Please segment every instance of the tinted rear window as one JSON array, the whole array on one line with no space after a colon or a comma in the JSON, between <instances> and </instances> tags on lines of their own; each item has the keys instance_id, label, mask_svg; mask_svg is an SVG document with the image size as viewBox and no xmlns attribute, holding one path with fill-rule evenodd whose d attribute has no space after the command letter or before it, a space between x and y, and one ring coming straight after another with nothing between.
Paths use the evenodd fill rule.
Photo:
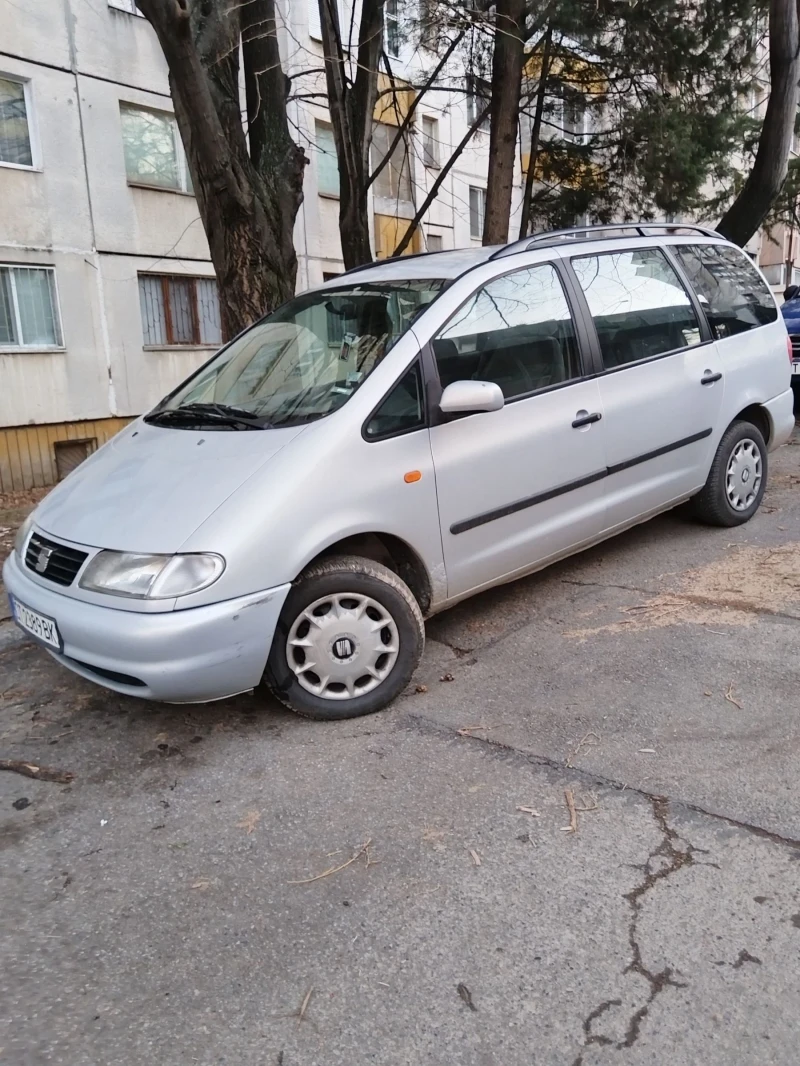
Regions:
<instances>
[{"instance_id":1,"label":"tinted rear window","mask_svg":"<svg viewBox=\"0 0 800 1066\"><path fill-rule=\"evenodd\" d=\"M733 247L716 245L691 245L672 248L704 307L714 338L722 339L775 321L778 315L776 304L768 287L745 254Z\"/></svg>"}]
</instances>

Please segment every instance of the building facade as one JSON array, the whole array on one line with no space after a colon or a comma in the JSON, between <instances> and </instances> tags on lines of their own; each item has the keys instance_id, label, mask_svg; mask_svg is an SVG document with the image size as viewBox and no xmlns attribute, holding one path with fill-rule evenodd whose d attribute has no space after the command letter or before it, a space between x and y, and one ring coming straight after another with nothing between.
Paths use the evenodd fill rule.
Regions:
<instances>
[{"instance_id":1,"label":"building facade","mask_svg":"<svg viewBox=\"0 0 800 1066\"><path fill-rule=\"evenodd\" d=\"M216 282L170 99L166 66L154 33L131 0L40 0L0 8L0 493L52 484L133 418L151 406L213 353L221 338ZM310 158L295 235L299 290L317 285L343 271L338 225L338 172L325 90L317 0L286 5L280 29L284 68L293 80L288 119ZM456 51L446 69L442 86L418 100L410 137L396 150L369 192L375 255L390 255L447 160L481 112L487 89ZM481 125L442 182L408 251L439 250L481 243L489 161L488 122ZM409 86L436 63L435 42L406 40L395 0L387 0L385 45L397 84ZM383 158L414 95L379 96L374 129L374 164ZM519 164L509 234L515 236L524 176ZM583 137L585 127L564 110L563 136ZM342 26L353 24L343 9Z\"/></svg>"}]
</instances>

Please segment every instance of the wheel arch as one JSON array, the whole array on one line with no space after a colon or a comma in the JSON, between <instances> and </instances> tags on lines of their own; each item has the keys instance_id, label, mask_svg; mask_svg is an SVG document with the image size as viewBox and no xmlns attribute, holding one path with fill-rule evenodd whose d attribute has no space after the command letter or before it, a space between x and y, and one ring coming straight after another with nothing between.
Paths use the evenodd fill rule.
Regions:
<instances>
[{"instance_id":1,"label":"wheel arch","mask_svg":"<svg viewBox=\"0 0 800 1066\"><path fill-rule=\"evenodd\" d=\"M349 535L331 543L306 562L302 570L329 557L337 555L354 555L364 557L388 567L404 581L414 596L423 614L429 612L433 598L433 584L427 568L419 554L405 541L396 535L377 531L368 531Z\"/></svg>"},{"instance_id":2,"label":"wheel arch","mask_svg":"<svg viewBox=\"0 0 800 1066\"><path fill-rule=\"evenodd\" d=\"M762 405L758 403L752 403L740 411L731 421L731 425L737 421L746 421L755 425L761 432L765 442L769 446L771 437L774 429L768 410Z\"/></svg>"}]
</instances>

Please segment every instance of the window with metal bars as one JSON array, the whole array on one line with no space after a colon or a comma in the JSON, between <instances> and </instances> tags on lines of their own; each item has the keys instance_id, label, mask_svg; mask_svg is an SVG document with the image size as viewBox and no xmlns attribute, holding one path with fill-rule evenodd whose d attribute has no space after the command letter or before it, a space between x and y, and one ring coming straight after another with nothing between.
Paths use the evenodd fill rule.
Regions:
<instances>
[{"instance_id":1,"label":"window with metal bars","mask_svg":"<svg viewBox=\"0 0 800 1066\"><path fill-rule=\"evenodd\" d=\"M139 289L144 347L157 347L191 345L219 345L222 340L219 298L216 280L212 278L187 277L182 275L139 274Z\"/></svg>"},{"instance_id":2,"label":"window with metal bars","mask_svg":"<svg viewBox=\"0 0 800 1066\"><path fill-rule=\"evenodd\" d=\"M24 349L63 348L63 341L53 268L0 265L0 349Z\"/></svg>"}]
</instances>

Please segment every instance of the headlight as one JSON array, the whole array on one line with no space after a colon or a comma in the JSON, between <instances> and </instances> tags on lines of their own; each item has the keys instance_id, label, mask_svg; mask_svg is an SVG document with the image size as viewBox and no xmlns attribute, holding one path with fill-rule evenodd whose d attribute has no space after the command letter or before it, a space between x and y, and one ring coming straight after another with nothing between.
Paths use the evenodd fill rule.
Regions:
<instances>
[{"instance_id":1,"label":"headlight","mask_svg":"<svg viewBox=\"0 0 800 1066\"><path fill-rule=\"evenodd\" d=\"M212 584L223 572L225 565L223 557L212 554L156 555L102 551L92 559L79 583L82 588L115 595L143 599L163 599L174 598L196 592Z\"/></svg>"},{"instance_id":2,"label":"headlight","mask_svg":"<svg viewBox=\"0 0 800 1066\"><path fill-rule=\"evenodd\" d=\"M14 551L19 561L23 562L23 552L29 534L33 525L33 515L31 514L25 520L18 530L16 536L14 546Z\"/></svg>"}]
</instances>

